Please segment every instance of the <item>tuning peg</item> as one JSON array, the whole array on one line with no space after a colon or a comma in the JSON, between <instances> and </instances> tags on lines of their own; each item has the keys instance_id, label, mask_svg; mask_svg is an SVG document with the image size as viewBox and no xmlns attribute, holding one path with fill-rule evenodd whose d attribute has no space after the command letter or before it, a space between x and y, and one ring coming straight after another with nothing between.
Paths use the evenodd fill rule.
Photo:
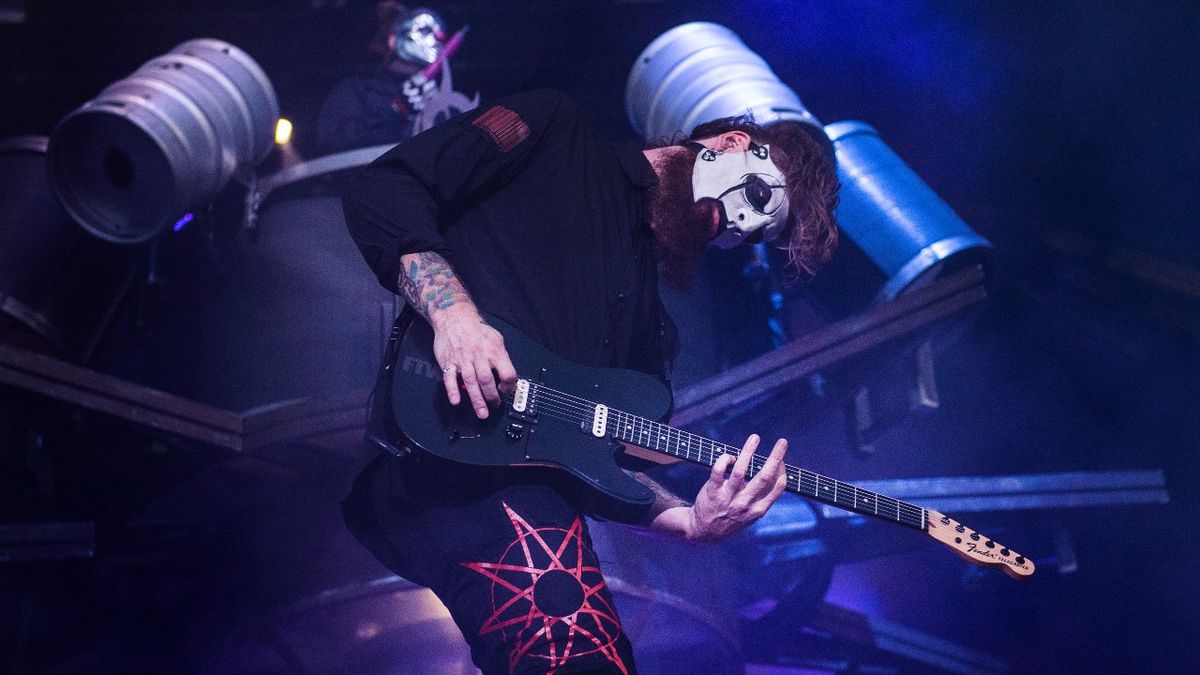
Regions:
<instances>
[{"instance_id":1,"label":"tuning peg","mask_svg":"<svg viewBox=\"0 0 1200 675\"><path fill-rule=\"evenodd\" d=\"M1005 547L1000 550L1001 555L1006 556L1010 554L1010 550L1006 547Z\"/></svg>"},{"instance_id":2,"label":"tuning peg","mask_svg":"<svg viewBox=\"0 0 1200 675\"><path fill-rule=\"evenodd\" d=\"M977 541L980 539L980 535L976 532L972 532L974 533L971 533L970 537L973 541Z\"/></svg>"}]
</instances>

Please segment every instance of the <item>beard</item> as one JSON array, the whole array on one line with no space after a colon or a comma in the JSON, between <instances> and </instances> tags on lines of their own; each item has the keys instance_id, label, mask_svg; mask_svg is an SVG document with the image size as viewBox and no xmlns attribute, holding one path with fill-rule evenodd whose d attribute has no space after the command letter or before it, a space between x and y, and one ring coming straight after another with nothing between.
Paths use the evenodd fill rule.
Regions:
<instances>
[{"instance_id":1,"label":"beard","mask_svg":"<svg viewBox=\"0 0 1200 675\"><path fill-rule=\"evenodd\" d=\"M698 202L693 200L692 177L696 156L691 150L680 146L661 156L657 162L658 183L649 194L651 223L654 234L654 247L658 260L662 263L666 280L677 287L684 287L690 282L697 264L713 234L715 200L705 199Z\"/></svg>"}]
</instances>

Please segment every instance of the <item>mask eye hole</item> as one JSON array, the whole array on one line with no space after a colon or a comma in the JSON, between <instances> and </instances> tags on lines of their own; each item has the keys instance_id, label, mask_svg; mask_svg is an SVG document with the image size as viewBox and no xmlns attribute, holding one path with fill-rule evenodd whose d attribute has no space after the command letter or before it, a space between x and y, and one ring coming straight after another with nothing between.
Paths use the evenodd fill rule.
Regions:
<instances>
[{"instance_id":1,"label":"mask eye hole","mask_svg":"<svg viewBox=\"0 0 1200 675\"><path fill-rule=\"evenodd\" d=\"M757 176L752 176L745 182L744 193L747 203L753 208L760 213L764 212L772 197L772 188L761 178Z\"/></svg>"}]
</instances>

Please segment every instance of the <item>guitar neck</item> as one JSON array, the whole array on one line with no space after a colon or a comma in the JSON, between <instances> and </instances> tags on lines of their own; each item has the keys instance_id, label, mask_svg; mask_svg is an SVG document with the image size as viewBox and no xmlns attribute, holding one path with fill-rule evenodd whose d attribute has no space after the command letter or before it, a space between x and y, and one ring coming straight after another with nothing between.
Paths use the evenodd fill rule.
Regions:
<instances>
[{"instance_id":1,"label":"guitar neck","mask_svg":"<svg viewBox=\"0 0 1200 675\"><path fill-rule=\"evenodd\" d=\"M532 382L520 381L513 407L520 411L530 410L557 417L584 429L591 429L592 435L607 437L657 453L710 467L724 454L740 456L741 448L719 442L627 412L615 409ZM791 465L784 464L788 491L851 511L926 531L930 514L924 508ZM747 470L748 479L760 472L765 465L766 457L754 454Z\"/></svg>"},{"instance_id":2,"label":"guitar neck","mask_svg":"<svg viewBox=\"0 0 1200 675\"><path fill-rule=\"evenodd\" d=\"M1035 570L1034 563L1022 555L942 514L785 463L786 489L790 492L853 512L900 524L921 531L948 547L969 562L978 566L999 568L1011 577L1020 580L1029 578ZM524 380L519 380L511 403L516 414L554 417L598 438L612 439L656 453L711 467L725 454L740 456L741 449L639 416ZM749 462L747 478L762 472L766 462L765 456L753 454Z\"/></svg>"},{"instance_id":3,"label":"guitar neck","mask_svg":"<svg viewBox=\"0 0 1200 675\"><path fill-rule=\"evenodd\" d=\"M785 464L788 491L857 513L905 525L920 530L926 530L928 514L924 508L791 465ZM714 465L722 454L740 455L740 448L722 443L664 424L618 410L608 410L607 434L615 439L651 451L710 467ZM747 473L748 478L758 473L765 464L765 457L756 454L752 458Z\"/></svg>"}]
</instances>

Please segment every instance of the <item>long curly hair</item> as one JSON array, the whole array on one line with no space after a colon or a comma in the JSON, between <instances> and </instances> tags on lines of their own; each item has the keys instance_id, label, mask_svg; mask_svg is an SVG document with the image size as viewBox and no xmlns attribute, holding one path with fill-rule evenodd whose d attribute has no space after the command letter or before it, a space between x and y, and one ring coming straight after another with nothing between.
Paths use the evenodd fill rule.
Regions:
<instances>
[{"instance_id":1,"label":"long curly hair","mask_svg":"<svg viewBox=\"0 0 1200 675\"><path fill-rule=\"evenodd\" d=\"M777 242L778 247L787 253L789 267L798 275L811 277L829 260L838 242L838 230L834 213L838 200L839 183L833 146L821 129L813 125L792 121L781 121L760 125L749 114L714 120L697 126L685 141L705 139L730 131L745 131L757 144L770 146L771 157L785 177L789 206L787 229Z\"/></svg>"}]
</instances>

